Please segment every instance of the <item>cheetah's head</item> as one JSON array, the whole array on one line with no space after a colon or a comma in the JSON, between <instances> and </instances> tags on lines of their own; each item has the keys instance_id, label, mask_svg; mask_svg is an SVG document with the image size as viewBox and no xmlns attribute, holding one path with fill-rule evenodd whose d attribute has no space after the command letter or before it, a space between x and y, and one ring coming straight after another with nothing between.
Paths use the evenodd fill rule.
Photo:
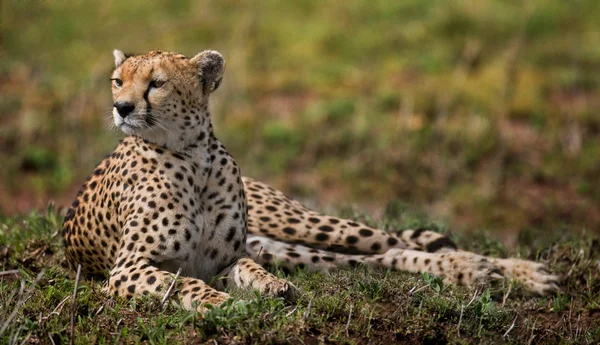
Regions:
<instances>
[{"instance_id":1,"label":"cheetah's head","mask_svg":"<svg viewBox=\"0 0 600 345\"><path fill-rule=\"evenodd\" d=\"M208 117L208 97L220 84L225 66L225 61L220 53L210 50L204 51L191 58L175 53L156 51L143 55L127 55L116 49L114 55L116 67L111 77L114 102L112 114L115 125L125 134L138 136L155 144L178 150L193 142L210 124Z\"/></svg>"}]
</instances>

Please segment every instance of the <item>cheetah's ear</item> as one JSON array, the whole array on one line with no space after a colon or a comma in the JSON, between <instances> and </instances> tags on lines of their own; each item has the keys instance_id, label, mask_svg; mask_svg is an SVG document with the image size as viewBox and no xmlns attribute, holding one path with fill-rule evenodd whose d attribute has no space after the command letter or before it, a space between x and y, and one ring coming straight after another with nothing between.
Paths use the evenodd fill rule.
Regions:
<instances>
[{"instance_id":1,"label":"cheetah's ear","mask_svg":"<svg viewBox=\"0 0 600 345\"><path fill-rule=\"evenodd\" d=\"M115 67L119 67L127 58L127 55L123 52L119 50L115 49L113 52Z\"/></svg>"},{"instance_id":2,"label":"cheetah's ear","mask_svg":"<svg viewBox=\"0 0 600 345\"><path fill-rule=\"evenodd\" d=\"M206 95L216 90L220 84L225 68L225 61L223 57L219 52L212 50L206 50L191 58L190 62L194 64L198 67L198 74L202 80L203 92Z\"/></svg>"}]
</instances>

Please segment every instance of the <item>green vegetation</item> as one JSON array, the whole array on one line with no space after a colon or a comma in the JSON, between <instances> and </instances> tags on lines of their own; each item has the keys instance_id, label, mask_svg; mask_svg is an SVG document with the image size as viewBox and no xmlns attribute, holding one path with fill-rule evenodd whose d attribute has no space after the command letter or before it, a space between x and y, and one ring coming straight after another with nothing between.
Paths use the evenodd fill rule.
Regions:
<instances>
[{"instance_id":1,"label":"green vegetation","mask_svg":"<svg viewBox=\"0 0 600 345\"><path fill-rule=\"evenodd\" d=\"M436 219L448 219L453 229L470 230L482 228L512 234L531 228L599 229L600 221L600 185L595 182L600 173L600 117L596 116L600 97L600 25L597 19L600 5L596 0L476 1L307 1L297 2L263 1L241 2L151 1L134 0L123 3L116 1L6 1L2 3L2 41L0 60L0 208L5 214L26 213L34 206L43 208L49 198L61 206L69 203L87 173L115 144L120 135L106 130L111 105L108 78L112 65L112 48L138 53L156 49L180 51L189 55L210 47L222 51L229 62L226 77L212 104L218 134L248 175L264 180L294 195L317 200L324 206L351 202L371 211L383 210L389 202L407 202Z\"/></svg>"},{"instance_id":2,"label":"green vegetation","mask_svg":"<svg viewBox=\"0 0 600 345\"><path fill-rule=\"evenodd\" d=\"M232 291L237 300L228 304L226 309L213 308L202 318L169 302L164 309L158 297L128 301L112 298L101 291L101 282L82 279L79 284L74 314L72 299L75 284L74 273L64 267L64 256L60 238L60 218L50 209L47 214L32 213L26 216L0 219L0 260L2 272L0 278L0 343L67 343L71 338L71 319L74 315L74 344L105 344L128 343L162 344L219 343L252 344L281 343L345 343L354 344L429 343L484 344L499 343L528 344L597 344L600 340L600 246L598 240L556 233L537 236L537 240L510 254L532 259L543 259L557 272L564 275L563 292L554 296L533 298L520 287L508 281L477 290L442 283L438 277L362 267L335 271L328 274L298 272L289 277L304 293L296 305L285 305L280 299L262 299L252 291ZM466 238L456 238L462 247L488 252L507 249L497 242L486 243ZM413 218L408 212L403 212L403 219Z\"/></svg>"}]
</instances>

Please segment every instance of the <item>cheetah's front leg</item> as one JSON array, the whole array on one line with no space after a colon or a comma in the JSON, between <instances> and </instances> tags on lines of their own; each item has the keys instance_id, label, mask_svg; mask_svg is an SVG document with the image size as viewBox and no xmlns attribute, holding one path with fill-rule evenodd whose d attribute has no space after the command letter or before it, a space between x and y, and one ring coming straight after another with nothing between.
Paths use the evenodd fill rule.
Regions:
<instances>
[{"instance_id":1,"label":"cheetah's front leg","mask_svg":"<svg viewBox=\"0 0 600 345\"><path fill-rule=\"evenodd\" d=\"M253 260L247 257L239 259L233 266L227 268L220 273L216 284L218 289L236 287L246 289L255 289L259 291L261 295L273 297L282 297L286 300L292 302L296 299L297 295L296 288L290 283L284 279L280 279L267 271Z\"/></svg>"},{"instance_id":2,"label":"cheetah's front leg","mask_svg":"<svg viewBox=\"0 0 600 345\"><path fill-rule=\"evenodd\" d=\"M119 296L123 296L129 299L148 294L156 294L162 297L175 278L175 274L151 266L142 259L137 264L124 269L116 267L111 271L109 279L105 288L108 292ZM230 298L228 294L214 289L201 280L188 277L179 277L175 283L175 290L171 292L174 296L179 298L184 308L190 310L195 309L203 313L207 304L218 306Z\"/></svg>"},{"instance_id":3,"label":"cheetah's front leg","mask_svg":"<svg viewBox=\"0 0 600 345\"><path fill-rule=\"evenodd\" d=\"M172 251L163 243L158 243L154 233L149 233L142 219L152 219L152 217L139 217L135 214L127 223L123 229L123 235L115 264L110 273L106 289L111 293L128 298L128 299L148 294L157 294L162 298L175 277L175 273L160 269L161 257L176 253ZM202 313L205 309L204 305L209 304L217 306L230 298L228 294L216 290L200 279L189 277L180 277L176 283L176 288L171 294L179 297L184 308L191 310L195 308ZM184 231L175 231L171 239L177 242L178 237L185 237ZM153 224L148 221L148 227L152 228ZM154 222L159 222L157 218Z\"/></svg>"}]
</instances>

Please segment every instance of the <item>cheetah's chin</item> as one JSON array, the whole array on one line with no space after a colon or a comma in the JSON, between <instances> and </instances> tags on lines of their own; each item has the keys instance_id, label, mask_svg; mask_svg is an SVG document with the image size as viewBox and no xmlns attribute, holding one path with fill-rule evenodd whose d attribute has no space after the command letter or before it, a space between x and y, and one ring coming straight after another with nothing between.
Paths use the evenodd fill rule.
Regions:
<instances>
[{"instance_id":1,"label":"cheetah's chin","mask_svg":"<svg viewBox=\"0 0 600 345\"><path fill-rule=\"evenodd\" d=\"M128 135L132 135L137 133L139 130L139 128L137 127L124 122L119 125L119 129L124 133Z\"/></svg>"}]
</instances>

